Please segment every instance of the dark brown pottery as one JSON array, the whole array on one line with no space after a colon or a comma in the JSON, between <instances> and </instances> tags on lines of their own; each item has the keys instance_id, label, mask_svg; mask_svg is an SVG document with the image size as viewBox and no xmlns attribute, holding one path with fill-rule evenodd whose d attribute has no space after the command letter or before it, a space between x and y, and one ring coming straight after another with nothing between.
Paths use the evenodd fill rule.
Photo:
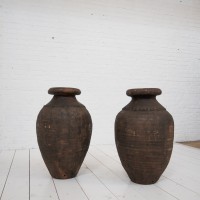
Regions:
<instances>
[{"instance_id":1,"label":"dark brown pottery","mask_svg":"<svg viewBox=\"0 0 200 200\"><path fill-rule=\"evenodd\" d=\"M60 179L66 179L75 177L77 174L88 150L90 142L92 130L92 124L91 117L85 106L78 102L75 96L80 94L82 92L78 89L74 88L50 88L47 93L54 95L52 99L48 104L43 107L38 116L36 125L37 133L37 138L40 150L44 161L52 177Z\"/></svg>"},{"instance_id":2,"label":"dark brown pottery","mask_svg":"<svg viewBox=\"0 0 200 200\"><path fill-rule=\"evenodd\" d=\"M167 166L169 162L171 155L173 146L174 130L174 124L172 116L166 110L156 99L156 95L160 95L162 91L156 88L146 88L142 89L133 89L127 90L127 95L133 97L130 103L122 109L122 111L117 115L115 123L115 139L116 145L121 162L129 177L133 182L141 184L152 184L156 182L159 178Z\"/></svg>"}]
</instances>

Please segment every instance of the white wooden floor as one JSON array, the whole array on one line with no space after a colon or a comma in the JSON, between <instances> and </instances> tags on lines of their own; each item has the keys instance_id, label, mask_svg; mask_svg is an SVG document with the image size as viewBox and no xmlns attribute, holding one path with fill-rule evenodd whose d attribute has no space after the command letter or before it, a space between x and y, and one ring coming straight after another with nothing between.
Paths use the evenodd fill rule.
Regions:
<instances>
[{"instance_id":1,"label":"white wooden floor","mask_svg":"<svg viewBox=\"0 0 200 200\"><path fill-rule=\"evenodd\" d=\"M105 145L91 146L82 166L76 178L65 180L60 180L52 179L48 172L38 149L25 150L5 151L0 151L0 199L3 200L83 200L115 200L117 199L124 200L128 199L133 200L157 200L155 199L164 200L200 200L200 150L179 144L175 144L171 161L163 175L156 184L147 186L135 184L130 181L120 163L115 146L113 145Z\"/></svg>"}]
</instances>

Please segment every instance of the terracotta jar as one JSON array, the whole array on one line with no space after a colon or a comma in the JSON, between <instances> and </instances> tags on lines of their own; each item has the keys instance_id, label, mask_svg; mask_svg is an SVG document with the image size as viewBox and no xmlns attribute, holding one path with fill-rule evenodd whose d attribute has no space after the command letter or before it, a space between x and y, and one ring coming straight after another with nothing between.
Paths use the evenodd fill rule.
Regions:
<instances>
[{"instance_id":1,"label":"terracotta jar","mask_svg":"<svg viewBox=\"0 0 200 200\"><path fill-rule=\"evenodd\" d=\"M116 145L121 162L129 177L133 182L141 184L152 184L158 181L159 178L167 166L169 162L171 155L173 146L174 130L174 124L172 116L166 110L156 99L156 95L160 95L162 90L155 88L145 88L143 89L129 89L126 94L132 98L131 102L123 108L121 112L117 115L115 123L115 137Z\"/></svg>"},{"instance_id":2,"label":"terracotta jar","mask_svg":"<svg viewBox=\"0 0 200 200\"><path fill-rule=\"evenodd\" d=\"M44 161L52 177L60 179L66 179L75 177L77 174L88 150L90 142L92 130L92 124L91 117L85 106L78 102L75 96L80 94L82 92L78 89L74 88L50 88L47 93L54 95L52 99L49 103L44 106L38 115L36 126L37 132L37 138L40 150Z\"/></svg>"}]
</instances>

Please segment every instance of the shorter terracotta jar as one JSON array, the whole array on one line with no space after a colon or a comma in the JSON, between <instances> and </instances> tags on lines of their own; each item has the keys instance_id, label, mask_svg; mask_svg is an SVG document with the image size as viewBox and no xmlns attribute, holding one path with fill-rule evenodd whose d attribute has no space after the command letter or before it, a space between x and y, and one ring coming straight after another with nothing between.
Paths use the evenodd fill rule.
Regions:
<instances>
[{"instance_id":1,"label":"shorter terracotta jar","mask_svg":"<svg viewBox=\"0 0 200 200\"><path fill-rule=\"evenodd\" d=\"M122 109L122 111L117 115L115 123L115 139L118 152L121 162L128 175L133 182L141 184L152 184L156 182L159 178L167 166L171 155L173 146L174 130L174 124L172 116L166 110L156 99L156 95L160 95L162 90L155 88L145 88L143 89L131 89L127 91L127 95L133 97L130 103Z\"/></svg>"},{"instance_id":2,"label":"shorter terracotta jar","mask_svg":"<svg viewBox=\"0 0 200 200\"><path fill-rule=\"evenodd\" d=\"M48 92L49 94L53 94L54 96L50 102L43 107L38 116L37 121L37 137L40 150L44 161L52 177L62 179L72 178L76 176L84 159L89 147L91 137L92 129L92 124L91 117L85 106L78 102L75 96L80 94L82 92L78 89L74 88L50 88Z\"/></svg>"}]
</instances>

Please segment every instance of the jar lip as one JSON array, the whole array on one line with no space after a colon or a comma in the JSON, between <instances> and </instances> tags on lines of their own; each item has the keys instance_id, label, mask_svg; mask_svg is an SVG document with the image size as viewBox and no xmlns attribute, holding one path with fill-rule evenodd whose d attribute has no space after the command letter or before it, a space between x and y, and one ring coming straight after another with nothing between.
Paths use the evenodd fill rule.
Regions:
<instances>
[{"instance_id":1,"label":"jar lip","mask_svg":"<svg viewBox=\"0 0 200 200\"><path fill-rule=\"evenodd\" d=\"M157 88L135 88L133 89L128 89L126 92L127 96L153 96L160 95L162 93L161 89Z\"/></svg>"},{"instance_id":2,"label":"jar lip","mask_svg":"<svg viewBox=\"0 0 200 200\"><path fill-rule=\"evenodd\" d=\"M48 94L56 95L61 96L69 96L80 95L81 93L81 92L78 88L64 87L53 87L48 90Z\"/></svg>"}]
</instances>

